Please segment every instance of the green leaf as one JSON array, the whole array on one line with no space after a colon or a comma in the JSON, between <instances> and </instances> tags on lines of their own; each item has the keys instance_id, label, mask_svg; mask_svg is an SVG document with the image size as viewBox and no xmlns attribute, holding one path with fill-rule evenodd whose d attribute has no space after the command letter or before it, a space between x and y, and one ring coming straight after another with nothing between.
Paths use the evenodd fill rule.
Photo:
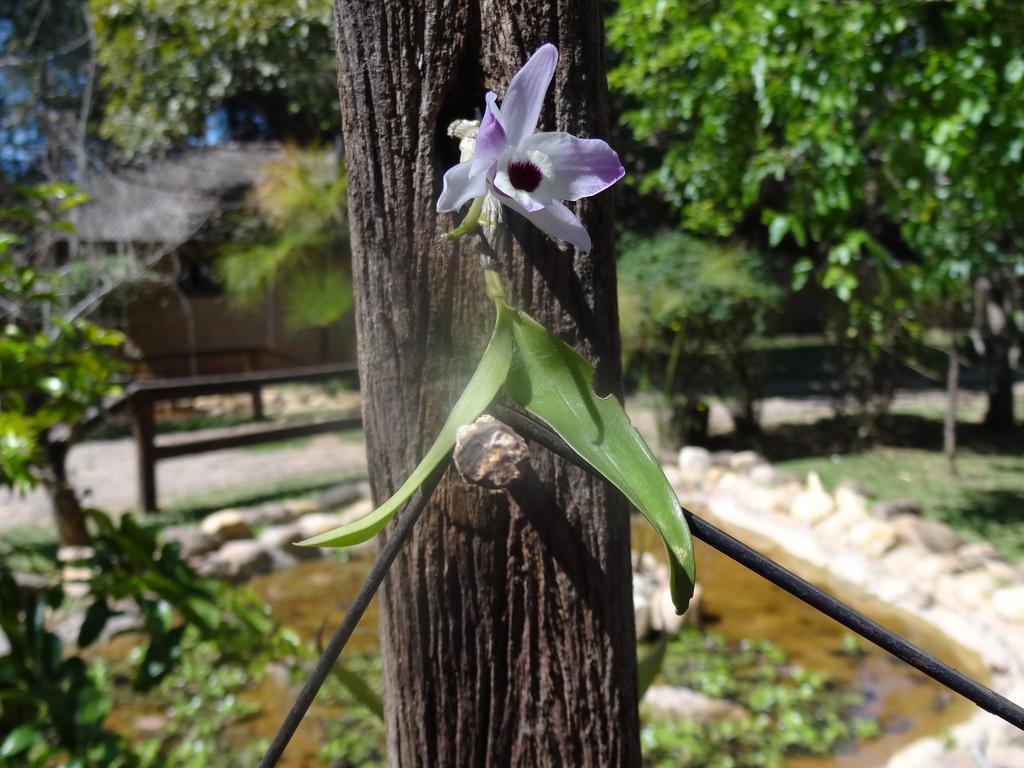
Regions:
<instances>
[{"instance_id":1,"label":"green leaf","mask_svg":"<svg viewBox=\"0 0 1024 768\"><path fill-rule=\"evenodd\" d=\"M769 228L769 242L772 247L778 246L790 229L791 220L788 216L780 215L776 215L771 221Z\"/></svg>"},{"instance_id":2,"label":"green leaf","mask_svg":"<svg viewBox=\"0 0 1024 768\"><path fill-rule=\"evenodd\" d=\"M24 724L11 731L0 746L0 758L6 758L13 757L28 750L41 738L42 734L34 724Z\"/></svg>"},{"instance_id":3,"label":"green leaf","mask_svg":"<svg viewBox=\"0 0 1024 768\"><path fill-rule=\"evenodd\" d=\"M113 614L108 605L105 597L98 597L87 610L79 632L77 643L80 648L85 648L96 640L105 626L108 620Z\"/></svg>"},{"instance_id":4,"label":"green leaf","mask_svg":"<svg viewBox=\"0 0 1024 768\"><path fill-rule=\"evenodd\" d=\"M665 660L667 644L667 637L663 635L647 654L638 660L638 699L642 699L648 689L661 671Z\"/></svg>"},{"instance_id":5,"label":"green leaf","mask_svg":"<svg viewBox=\"0 0 1024 768\"><path fill-rule=\"evenodd\" d=\"M304 546L342 547L360 543L371 538L381 530L400 507L426 480L437 466L443 461L453 448L457 429L475 420L490 404L504 382L510 368L512 356L512 312L505 307L499 305L494 332L475 372L453 408L430 449L403 485L383 504L365 517L298 543Z\"/></svg>"},{"instance_id":6,"label":"green leaf","mask_svg":"<svg viewBox=\"0 0 1024 768\"><path fill-rule=\"evenodd\" d=\"M384 719L384 712L382 699L369 685L362 677L353 671L339 664L334 667L332 672L341 684L357 702L379 718L383 723Z\"/></svg>"},{"instance_id":7,"label":"green leaf","mask_svg":"<svg viewBox=\"0 0 1024 768\"><path fill-rule=\"evenodd\" d=\"M679 614L685 612L694 587L695 567L691 535L677 497L650 448L632 425L618 400L614 397L598 398L593 391L594 368L571 347L523 312L517 312L511 330L518 349L507 382L509 395L555 431L574 451L627 497L658 531L665 545L670 560L670 584L674 605Z\"/></svg>"}]
</instances>

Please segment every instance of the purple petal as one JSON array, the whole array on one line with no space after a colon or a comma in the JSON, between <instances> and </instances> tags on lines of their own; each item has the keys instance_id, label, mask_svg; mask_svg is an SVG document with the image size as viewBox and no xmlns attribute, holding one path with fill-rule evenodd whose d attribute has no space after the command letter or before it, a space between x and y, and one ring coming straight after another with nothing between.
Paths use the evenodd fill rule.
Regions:
<instances>
[{"instance_id":1,"label":"purple petal","mask_svg":"<svg viewBox=\"0 0 1024 768\"><path fill-rule=\"evenodd\" d=\"M473 178L488 170L498 158L508 145L506 135L501 123L502 117L495 103L496 96L493 92L489 92L486 97L487 106L477 134L475 151L469 178Z\"/></svg>"},{"instance_id":2,"label":"purple petal","mask_svg":"<svg viewBox=\"0 0 1024 768\"><path fill-rule=\"evenodd\" d=\"M437 211L442 212L449 212L458 210L464 204L471 199L483 196L486 192L486 178L482 176L471 178L470 173L472 164L469 160L454 166L447 171L444 177L443 189L437 203Z\"/></svg>"},{"instance_id":3,"label":"purple petal","mask_svg":"<svg viewBox=\"0 0 1024 768\"><path fill-rule=\"evenodd\" d=\"M563 132L550 132L531 135L524 140L520 148L542 152L550 159L554 173L549 190L554 198L573 201L599 193L624 176L624 169L615 151L601 139L582 139Z\"/></svg>"},{"instance_id":4,"label":"purple petal","mask_svg":"<svg viewBox=\"0 0 1024 768\"><path fill-rule=\"evenodd\" d=\"M556 200L546 202L543 208L533 211L526 211L513 200L502 197L501 201L510 208L519 213L541 230L555 238L569 243L581 251L588 252L592 246L591 239L586 229L575 215L563 204Z\"/></svg>"},{"instance_id":5,"label":"purple petal","mask_svg":"<svg viewBox=\"0 0 1024 768\"><path fill-rule=\"evenodd\" d=\"M557 47L546 43L538 49L512 79L502 104L502 120L509 144L516 146L526 137L535 131L545 96L555 69L558 57Z\"/></svg>"}]
</instances>

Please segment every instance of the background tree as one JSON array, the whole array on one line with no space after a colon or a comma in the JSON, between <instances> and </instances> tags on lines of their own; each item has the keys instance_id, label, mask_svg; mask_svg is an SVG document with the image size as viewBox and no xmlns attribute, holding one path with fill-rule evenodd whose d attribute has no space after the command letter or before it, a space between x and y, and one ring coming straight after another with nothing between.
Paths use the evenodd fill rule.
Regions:
<instances>
[{"instance_id":1,"label":"background tree","mask_svg":"<svg viewBox=\"0 0 1024 768\"><path fill-rule=\"evenodd\" d=\"M720 237L741 231L807 254L795 264L798 280L813 272L843 306L836 327L860 344L867 371L900 356L905 341L920 324L919 312L937 282L981 280L1015 265L1017 281L1022 257L1021 208L1024 172L1024 26L1016 4L1006 1L919 3L904 0L792 3L787 0L728 0L712 3L624 0L610 22L610 39L623 58L611 81L634 101L624 117L639 139L659 147L665 162L644 175L642 187L667 197L688 230ZM1012 377L994 375L991 423L1009 427L1014 418L1003 390ZM1004 345L989 345L991 369L1006 372L1013 362Z\"/></svg>"},{"instance_id":2,"label":"background tree","mask_svg":"<svg viewBox=\"0 0 1024 768\"><path fill-rule=\"evenodd\" d=\"M241 0L229 3L201 0L89 0L95 16L104 103L101 133L130 157L182 145L189 137L215 140L292 139L304 143L336 134L338 121L336 92L332 72L334 59L329 0L283 3L272 0Z\"/></svg>"},{"instance_id":3,"label":"background tree","mask_svg":"<svg viewBox=\"0 0 1024 768\"><path fill-rule=\"evenodd\" d=\"M336 153L330 150L301 150L291 146L282 157L265 165L249 195L247 207L219 261L228 293L242 305L254 305L264 301L268 289L275 289L284 297L288 322L293 328L321 327L337 322L352 306L351 282L348 277L350 250L348 230L346 178Z\"/></svg>"},{"instance_id":4,"label":"background tree","mask_svg":"<svg viewBox=\"0 0 1024 768\"><path fill-rule=\"evenodd\" d=\"M32 182L69 180L85 156L92 97L95 61L91 20L86 0L0 0L0 179L21 179Z\"/></svg>"},{"instance_id":5,"label":"background tree","mask_svg":"<svg viewBox=\"0 0 1024 768\"><path fill-rule=\"evenodd\" d=\"M725 244L699 239L677 232L666 232L647 238L633 235L623 239L618 262L619 283L618 292L624 351L629 367L642 372L641 376L659 393L662 413L658 417L659 438L664 446L677 451L682 444L707 439L709 409L701 396L712 392L728 400L737 432L748 437L759 432L757 404L761 394L760 381L766 361L750 345L752 339L766 334L782 299L782 291L772 280L762 255L739 244Z\"/></svg>"},{"instance_id":6,"label":"background tree","mask_svg":"<svg viewBox=\"0 0 1024 768\"><path fill-rule=\"evenodd\" d=\"M61 543L81 546L90 540L85 514L64 469L67 451L77 438L83 416L119 389L116 378L121 368L118 352L125 340L121 333L101 328L80 316L62 289L61 273L54 262L54 233L67 232L66 212L84 199L74 189L56 184L21 189L14 206L0 209L0 343L0 483L23 489L42 483L50 498Z\"/></svg>"},{"instance_id":7,"label":"background tree","mask_svg":"<svg viewBox=\"0 0 1024 768\"><path fill-rule=\"evenodd\" d=\"M395 564L382 592L382 632L389 758L394 765L638 765L639 757L634 627L631 606L628 514L622 500L601 483L536 448L531 459L535 475L510 494L487 494L450 476L437 490L411 542ZM541 42L557 43L562 56L541 122L543 128L600 136L607 130L601 4L594 2L409 3L403 0L336 0L340 92L348 174L353 266L369 468L375 500L386 499L414 467L459 393L480 350L491 318L477 257L469 245L440 244L437 237L455 223L434 212L444 170L458 161L457 146L445 133L451 120L478 115L487 88L502 89ZM498 263L515 300L597 364L604 391L617 389L619 358L610 212L607 194L578 206L596 246L590 254L561 250L520 219L511 221L512 237L499 247Z\"/></svg>"}]
</instances>

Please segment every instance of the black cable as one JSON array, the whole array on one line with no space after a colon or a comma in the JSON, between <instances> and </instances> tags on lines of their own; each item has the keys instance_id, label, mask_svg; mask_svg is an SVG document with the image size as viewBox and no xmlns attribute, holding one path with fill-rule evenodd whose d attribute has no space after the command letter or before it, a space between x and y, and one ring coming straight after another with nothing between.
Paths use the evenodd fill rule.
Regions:
<instances>
[{"instance_id":1,"label":"black cable","mask_svg":"<svg viewBox=\"0 0 1024 768\"><path fill-rule=\"evenodd\" d=\"M683 509L694 536L811 606L989 712L1024 731L1024 709L1020 706L910 643L866 616L833 597L689 511ZM522 414L503 407L494 407L494 415L520 434L590 473L595 471L552 431Z\"/></svg>"},{"instance_id":2,"label":"black cable","mask_svg":"<svg viewBox=\"0 0 1024 768\"><path fill-rule=\"evenodd\" d=\"M259 764L257 768L272 768L277 765L292 737L305 716L317 693L336 662L403 545L407 542L432 493L448 465L447 461L438 466L398 514L398 521L379 551L378 557L366 579L318 660L311 673Z\"/></svg>"}]
</instances>

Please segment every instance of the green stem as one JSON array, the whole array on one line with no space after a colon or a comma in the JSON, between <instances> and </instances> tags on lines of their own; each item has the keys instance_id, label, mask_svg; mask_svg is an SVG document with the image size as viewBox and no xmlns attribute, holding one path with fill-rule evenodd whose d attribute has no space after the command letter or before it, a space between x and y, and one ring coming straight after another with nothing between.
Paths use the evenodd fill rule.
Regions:
<instances>
[{"instance_id":1,"label":"green stem","mask_svg":"<svg viewBox=\"0 0 1024 768\"><path fill-rule=\"evenodd\" d=\"M449 239L455 239L469 233L477 224L480 218L483 206L484 197L480 197L474 199L470 209L463 220L458 227L449 232L444 236Z\"/></svg>"}]
</instances>

